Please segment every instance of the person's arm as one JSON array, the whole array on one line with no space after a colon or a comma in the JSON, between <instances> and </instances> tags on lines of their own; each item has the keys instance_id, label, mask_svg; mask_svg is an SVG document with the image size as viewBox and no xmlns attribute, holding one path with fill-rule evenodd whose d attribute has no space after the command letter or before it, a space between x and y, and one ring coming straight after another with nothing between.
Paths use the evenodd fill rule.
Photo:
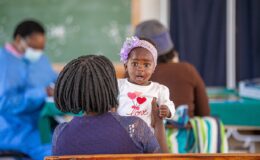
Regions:
<instances>
[{"instance_id":1,"label":"person's arm","mask_svg":"<svg viewBox=\"0 0 260 160\"><path fill-rule=\"evenodd\" d=\"M47 94L44 87L40 88L34 88L30 89L26 88L26 84L25 83L21 84L13 84L16 83L27 82L24 80L19 81L21 82L17 82L11 79L10 74L7 69L7 65L3 65L1 69L0 70L1 71L0 76L0 111L4 113L8 113L17 114L26 112L30 112L38 109L44 101L44 100L47 95Z\"/></svg>"},{"instance_id":2,"label":"person's arm","mask_svg":"<svg viewBox=\"0 0 260 160\"><path fill-rule=\"evenodd\" d=\"M37 110L41 107L44 102L45 98L47 95L45 88L35 88L33 89L29 89L22 91L17 90L19 89L15 89L0 93L0 109L5 112L15 114L25 113L29 113L33 111Z\"/></svg>"},{"instance_id":3,"label":"person's arm","mask_svg":"<svg viewBox=\"0 0 260 160\"><path fill-rule=\"evenodd\" d=\"M40 62L32 64L30 64L34 66L29 66L25 67L19 63L19 66L13 63L8 65L8 61L1 56L0 63L2 65L0 68L0 111L1 111L13 114L28 113L41 109L42 105L44 102L47 95L51 93L49 89L45 90L48 83L54 82L57 76L55 72L52 69L48 60L44 55ZM47 75L47 78L40 78L43 76L36 76L41 74ZM34 85L27 81L36 82ZM23 67L21 68L18 70L19 67ZM30 88L29 85L30 84Z\"/></svg>"},{"instance_id":4,"label":"person's arm","mask_svg":"<svg viewBox=\"0 0 260 160\"><path fill-rule=\"evenodd\" d=\"M166 119L172 119L174 117L175 111L175 107L174 103L170 100L170 93L168 87L167 87L163 85L160 86L160 91L158 99L158 104L160 108L160 112L162 109L161 110L162 106L164 109L163 109L164 111L169 110L170 112L170 116L166 115L168 116L164 116L168 118Z\"/></svg>"},{"instance_id":5,"label":"person's arm","mask_svg":"<svg viewBox=\"0 0 260 160\"><path fill-rule=\"evenodd\" d=\"M161 148L162 153L169 153L168 145L167 144L165 128L163 121L164 120L159 117L159 110L157 105L156 98L153 98L152 103L152 125L154 128L154 134L158 141Z\"/></svg>"},{"instance_id":6,"label":"person's arm","mask_svg":"<svg viewBox=\"0 0 260 160\"><path fill-rule=\"evenodd\" d=\"M192 65L191 67L191 71L194 78L195 83L194 94L195 98L194 96L194 114L196 116L209 116L210 114L210 109L209 105L208 98L206 91L206 88L204 83L201 77L197 71Z\"/></svg>"}]
</instances>

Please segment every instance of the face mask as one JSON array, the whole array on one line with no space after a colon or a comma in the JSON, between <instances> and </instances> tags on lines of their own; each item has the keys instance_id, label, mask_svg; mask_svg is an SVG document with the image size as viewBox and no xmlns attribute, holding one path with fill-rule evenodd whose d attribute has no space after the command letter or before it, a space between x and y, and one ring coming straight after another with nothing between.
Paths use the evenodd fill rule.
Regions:
<instances>
[{"instance_id":1,"label":"face mask","mask_svg":"<svg viewBox=\"0 0 260 160\"><path fill-rule=\"evenodd\" d=\"M24 57L31 62L35 62L39 60L41 57L43 53L43 51L39 49L27 48L25 52Z\"/></svg>"}]
</instances>

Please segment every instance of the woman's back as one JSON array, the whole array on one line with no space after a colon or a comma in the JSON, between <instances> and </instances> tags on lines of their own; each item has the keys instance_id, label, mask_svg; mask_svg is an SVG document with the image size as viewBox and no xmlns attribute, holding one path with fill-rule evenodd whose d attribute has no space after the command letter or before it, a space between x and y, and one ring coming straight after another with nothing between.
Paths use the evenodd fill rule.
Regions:
<instances>
[{"instance_id":1,"label":"woman's back","mask_svg":"<svg viewBox=\"0 0 260 160\"><path fill-rule=\"evenodd\" d=\"M152 77L151 78L152 81L158 82L168 87L170 91L170 95L171 99L175 104L176 107L183 104L188 104L189 108L189 116L193 117L195 115L200 116L204 116L209 115L210 112L208 102L208 98L206 94L205 87L204 83L199 74L196 70L191 64L184 62L181 62L177 63L162 63L158 65L157 66L155 71Z\"/></svg>"},{"instance_id":2,"label":"woman's back","mask_svg":"<svg viewBox=\"0 0 260 160\"><path fill-rule=\"evenodd\" d=\"M160 149L157 141L153 135L149 128L144 121L139 118L135 117L126 117L120 116L116 113L112 112L108 112L97 116L89 116L75 117L72 121L68 123L64 123L58 126L55 131L53 139L53 155L64 155L87 154L108 154L139 153L149 153L158 152Z\"/></svg>"}]
</instances>

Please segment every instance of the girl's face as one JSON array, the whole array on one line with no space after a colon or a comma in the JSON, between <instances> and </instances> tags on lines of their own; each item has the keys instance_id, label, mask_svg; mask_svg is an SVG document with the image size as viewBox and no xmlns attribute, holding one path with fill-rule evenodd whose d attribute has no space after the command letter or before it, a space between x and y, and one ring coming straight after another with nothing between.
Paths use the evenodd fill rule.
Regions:
<instances>
[{"instance_id":1,"label":"girl's face","mask_svg":"<svg viewBox=\"0 0 260 160\"><path fill-rule=\"evenodd\" d=\"M124 65L127 72L129 76L129 81L132 83L140 85L147 85L149 84L149 80L153 72L154 72L155 66L152 54L146 49L141 47L137 47L139 48L135 48L129 53L129 57L127 63Z\"/></svg>"}]
</instances>

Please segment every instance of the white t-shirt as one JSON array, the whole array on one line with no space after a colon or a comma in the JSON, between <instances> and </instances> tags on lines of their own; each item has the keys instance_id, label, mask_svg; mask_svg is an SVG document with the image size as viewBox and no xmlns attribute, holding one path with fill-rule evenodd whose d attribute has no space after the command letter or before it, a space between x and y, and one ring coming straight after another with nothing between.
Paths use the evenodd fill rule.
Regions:
<instances>
[{"instance_id":1,"label":"white t-shirt","mask_svg":"<svg viewBox=\"0 0 260 160\"><path fill-rule=\"evenodd\" d=\"M171 115L170 119L172 119L174 115L175 111L175 107L173 102L169 99L169 91L168 87L165 86L155 82L151 82L149 85L145 86L137 85L130 82L126 79L118 79L119 92L119 106L117 110L118 114L122 116L137 116L144 120L148 125L150 128L151 126L151 111L152 107L151 103L154 96L155 98L156 96L158 105L167 105L171 113Z\"/></svg>"}]
</instances>

